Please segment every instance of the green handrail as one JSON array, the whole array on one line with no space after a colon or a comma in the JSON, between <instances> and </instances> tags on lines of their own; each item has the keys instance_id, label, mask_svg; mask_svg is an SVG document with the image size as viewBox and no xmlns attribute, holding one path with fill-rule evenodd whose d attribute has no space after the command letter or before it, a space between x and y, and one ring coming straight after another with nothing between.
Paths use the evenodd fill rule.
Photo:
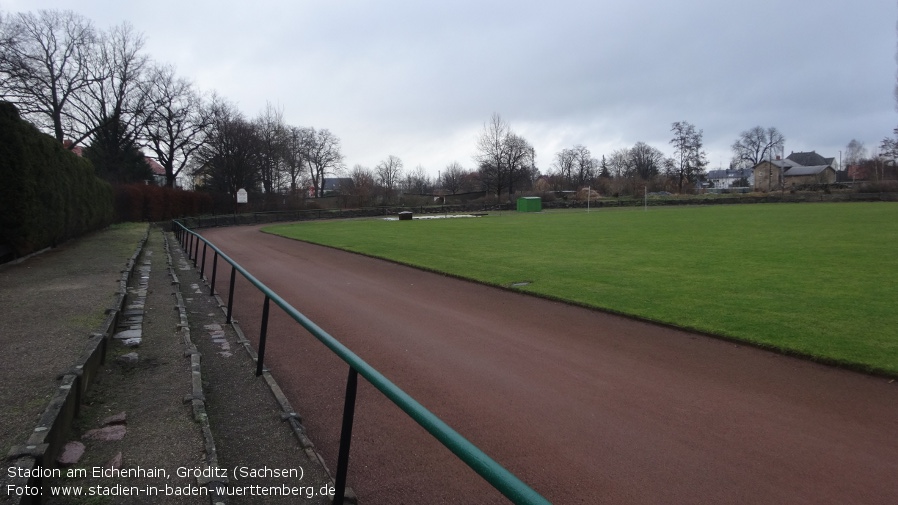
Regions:
<instances>
[{"instance_id":1,"label":"green handrail","mask_svg":"<svg viewBox=\"0 0 898 505\"><path fill-rule=\"evenodd\" d=\"M205 238L186 227L178 221L172 222L206 244L273 302L358 373L477 473L515 504L544 505L550 502L470 442L370 365L296 309Z\"/></svg>"}]
</instances>

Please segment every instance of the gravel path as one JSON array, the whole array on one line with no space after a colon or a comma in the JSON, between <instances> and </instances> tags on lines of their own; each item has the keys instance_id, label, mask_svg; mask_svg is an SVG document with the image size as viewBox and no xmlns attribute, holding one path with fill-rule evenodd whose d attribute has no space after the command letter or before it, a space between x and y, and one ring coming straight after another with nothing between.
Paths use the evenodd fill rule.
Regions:
<instances>
[{"instance_id":1,"label":"gravel path","mask_svg":"<svg viewBox=\"0 0 898 505\"><path fill-rule=\"evenodd\" d=\"M554 503L852 503L893 504L898 502L898 436L898 383L820 365L753 348L419 271L399 265L260 233L257 226L204 230L205 235L276 292ZM402 413L361 380L349 477L362 503L504 503L504 499L454 459ZM278 311L273 311L265 359L292 402L306 410L306 426L330 465L335 461L347 367ZM242 281L237 288L236 313L244 328L256 333L263 299Z\"/></svg>"}]
</instances>

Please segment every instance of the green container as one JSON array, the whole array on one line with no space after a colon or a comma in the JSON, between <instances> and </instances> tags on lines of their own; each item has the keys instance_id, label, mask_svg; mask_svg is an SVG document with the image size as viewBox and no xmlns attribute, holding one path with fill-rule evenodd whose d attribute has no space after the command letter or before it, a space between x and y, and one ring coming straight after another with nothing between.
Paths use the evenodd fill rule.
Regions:
<instances>
[{"instance_id":1,"label":"green container","mask_svg":"<svg viewBox=\"0 0 898 505\"><path fill-rule=\"evenodd\" d=\"M520 197L517 201L517 212L539 212L542 210L541 199L540 197Z\"/></svg>"}]
</instances>

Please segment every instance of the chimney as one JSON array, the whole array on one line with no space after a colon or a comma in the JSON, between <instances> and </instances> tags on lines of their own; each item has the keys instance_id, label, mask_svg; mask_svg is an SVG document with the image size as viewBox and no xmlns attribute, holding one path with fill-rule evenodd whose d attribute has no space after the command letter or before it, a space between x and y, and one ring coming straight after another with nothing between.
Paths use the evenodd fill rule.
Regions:
<instances>
[{"instance_id":1,"label":"chimney","mask_svg":"<svg viewBox=\"0 0 898 505\"><path fill-rule=\"evenodd\" d=\"M776 158L776 160L781 160L781 156L779 155L777 155Z\"/></svg>"}]
</instances>

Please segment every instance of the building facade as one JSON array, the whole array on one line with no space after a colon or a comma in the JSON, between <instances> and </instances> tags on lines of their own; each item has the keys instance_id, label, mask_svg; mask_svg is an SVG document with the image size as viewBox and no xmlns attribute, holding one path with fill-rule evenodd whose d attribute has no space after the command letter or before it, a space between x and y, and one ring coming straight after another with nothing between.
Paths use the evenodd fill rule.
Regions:
<instances>
[{"instance_id":1,"label":"building facade","mask_svg":"<svg viewBox=\"0 0 898 505\"><path fill-rule=\"evenodd\" d=\"M835 158L825 158L813 151L809 152L792 153L784 159L765 160L757 164L752 170L754 177L754 190L761 192L775 191L787 189L797 189L804 186L811 186L823 184L831 184L836 182L836 171L833 165Z\"/></svg>"}]
</instances>

